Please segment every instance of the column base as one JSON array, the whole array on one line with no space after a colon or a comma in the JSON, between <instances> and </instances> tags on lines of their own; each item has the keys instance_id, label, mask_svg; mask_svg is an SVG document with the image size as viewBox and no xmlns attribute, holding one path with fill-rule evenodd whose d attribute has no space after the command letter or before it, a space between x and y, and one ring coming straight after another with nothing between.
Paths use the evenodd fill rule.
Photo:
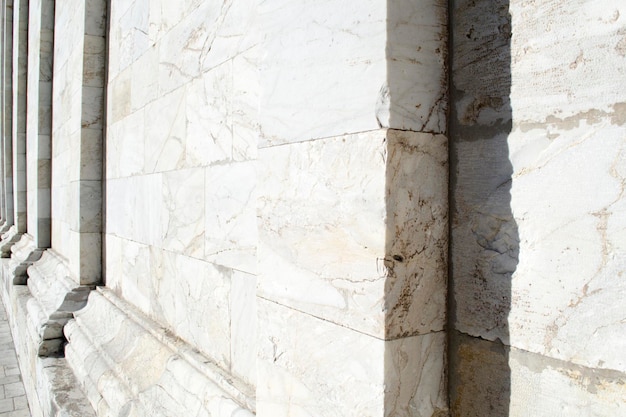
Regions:
<instances>
[{"instance_id":1,"label":"column base","mask_svg":"<svg viewBox=\"0 0 626 417\"><path fill-rule=\"evenodd\" d=\"M3 282L0 289L12 332L26 394L28 398L32 417L96 417L95 411L87 401L64 357L39 357L39 346L40 338L37 330L33 325L27 307L34 300L27 286L19 285L11 285ZM8 260L3 259L3 270L7 269Z\"/></svg>"},{"instance_id":2,"label":"column base","mask_svg":"<svg viewBox=\"0 0 626 417\"><path fill-rule=\"evenodd\" d=\"M88 399L99 415L122 415L163 417L173 415L185 415L223 417L254 417L255 400L252 389L218 367L192 347L171 334L168 330L151 321L106 288L99 287L89 295L89 299L85 308L75 313L75 320L70 321L65 328L68 344L65 351L67 360Z\"/></svg>"},{"instance_id":3,"label":"column base","mask_svg":"<svg viewBox=\"0 0 626 417\"><path fill-rule=\"evenodd\" d=\"M19 240L10 249L12 254L8 266L8 270L4 272L5 274L5 282L9 285L25 285L28 277L26 272L28 267L41 258L42 254L45 249L37 248L32 237L27 234L23 234Z\"/></svg>"},{"instance_id":4,"label":"column base","mask_svg":"<svg viewBox=\"0 0 626 417\"><path fill-rule=\"evenodd\" d=\"M70 272L62 258L49 248L42 254L40 259L29 267L27 271L28 275L27 285L33 298L27 302L27 312L32 326L35 330L39 356L48 356L61 355L65 341L63 334L63 327L72 318L72 314L86 305L88 294L96 287L80 285L70 278Z\"/></svg>"},{"instance_id":5,"label":"column base","mask_svg":"<svg viewBox=\"0 0 626 417\"><path fill-rule=\"evenodd\" d=\"M5 258L10 258L12 254L11 250L12 246L18 242L21 239L22 233L18 233L17 226L13 225L7 231L3 233L0 239L0 257Z\"/></svg>"}]
</instances>

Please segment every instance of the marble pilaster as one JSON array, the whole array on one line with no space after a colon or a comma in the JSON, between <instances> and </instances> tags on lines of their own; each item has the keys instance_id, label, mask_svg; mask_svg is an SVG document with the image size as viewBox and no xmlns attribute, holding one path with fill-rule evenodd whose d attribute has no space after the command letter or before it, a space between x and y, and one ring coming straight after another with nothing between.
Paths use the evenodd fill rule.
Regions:
<instances>
[{"instance_id":1,"label":"marble pilaster","mask_svg":"<svg viewBox=\"0 0 626 417\"><path fill-rule=\"evenodd\" d=\"M52 73L55 0L35 0L30 2L29 43L29 68L40 69L29 71L28 78L27 158L27 184L28 212L33 214L28 219L27 229L34 241L37 248L46 248L50 246L50 197L51 163L52 93Z\"/></svg>"},{"instance_id":2,"label":"marble pilaster","mask_svg":"<svg viewBox=\"0 0 626 417\"><path fill-rule=\"evenodd\" d=\"M42 1L37 0L29 2L28 68L39 68L39 71L29 71L28 75L26 140L27 144L26 160L27 168L26 174L27 184L27 231L11 249L11 259L4 272L6 281L15 284L25 284L27 279L26 268L41 257L41 253L50 245L50 132L51 128L52 46L54 15L54 1Z\"/></svg>"},{"instance_id":3,"label":"marble pilaster","mask_svg":"<svg viewBox=\"0 0 626 417\"><path fill-rule=\"evenodd\" d=\"M110 3L110 46L108 68L105 171L106 175L106 227L104 236L106 287L91 294L85 308L66 327L68 363L80 380L93 407L100 412L118 414L127 411L141 415L163 415L169 412L216 416L251 415L255 409L256 351L256 253L255 168L258 89L256 83L258 37L248 32L256 15L256 1L180 3L159 0ZM148 355L155 366L143 366ZM101 326L101 318L107 318L106 328Z\"/></svg>"},{"instance_id":4,"label":"marble pilaster","mask_svg":"<svg viewBox=\"0 0 626 417\"><path fill-rule=\"evenodd\" d=\"M11 99L12 105L10 138L11 142L12 191L13 221L9 228L0 238L0 257L10 257L12 246L20 239L26 228L26 177L25 166L26 160L25 156L26 146L25 139L26 107L27 36L28 30L28 2L21 2L17 1L13 4L12 49L12 61Z\"/></svg>"},{"instance_id":5,"label":"marble pilaster","mask_svg":"<svg viewBox=\"0 0 626 417\"><path fill-rule=\"evenodd\" d=\"M25 313L30 324L33 349L42 357L62 353L65 338L62 330L74 311L84 306L88 294L101 279L101 173L104 66L105 2L88 2L58 3L48 0L30 2L32 7L37 7L37 12L31 15L32 22L39 26L39 32L31 31L32 40L31 63L41 70L36 74L31 73L32 81L29 88L29 115L35 115L36 119L29 119L29 168L34 180L29 182L30 210L37 214L29 224L29 236L32 227L32 253L41 257L33 263L32 257L22 262L31 264L27 270L27 283L31 296L26 303Z\"/></svg>"},{"instance_id":6,"label":"marble pilaster","mask_svg":"<svg viewBox=\"0 0 626 417\"><path fill-rule=\"evenodd\" d=\"M12 138L12 61L13 29L12 25L13 19L12 0L6 0L2 2L2 60L1 67L2 80L1 103L3 114L1 123L0 142L1 150L0 165L1 169L0 174L0 181L2 181L2 212L0 216L2 220L2 225L0 228L0 233L5 233L13 224L14 218L13 207Z\"/></svg>"},{"instance_id":7,"label":"marble pilaster","mask_svg":"<svg viewBox=\"0 0 626 417\"><path fill-rule=\"evenodd\" d=\"M15 234L21 234L26 232L27 221L26 206L26 99L28 56L28 33L29 5L28 1L15 0L13 6L13 58L12 123L13 180L14 218Z\"/></svg>"},{"instance_id":8,"label":"marble pilaster","mask_svg":"<svg viewBox=\"0 0 626 417\"><path fill-rule=\"evenodd\" d=\"M359 26L334 14L326 2L270 2L261 6L265 53L262 61L258 177L259 259L258 269L259 355L258 416L352 415L439 415L447 412L446 378L437 371L444 369L446 346L443 327L446 323L448 175L446 124L447 101L446 42L447 25L446 2L387 2L375 0L341 5ZM364 357L348 351L363 352L366 345L373 346ZM422 370L438 380L419 378ZM412 376L421 383L406 383ZM346 365L351 371L335 372ZM409 378L407 368L417 372ZM337 394L329 399L326 392Z\"/></svg>"}]
</instances>

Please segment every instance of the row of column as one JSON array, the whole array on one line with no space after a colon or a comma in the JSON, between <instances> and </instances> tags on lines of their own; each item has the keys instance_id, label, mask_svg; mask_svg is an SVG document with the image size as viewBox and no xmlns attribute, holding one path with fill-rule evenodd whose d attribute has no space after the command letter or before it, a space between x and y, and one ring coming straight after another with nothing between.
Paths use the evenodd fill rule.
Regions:
<instances>
[{"instance_id":1,"label":"row of column","mask_svg":"<svg viewBox=\"0 0 626 417\"><path fill-rule=\"evenodd\" d=\"M38 300L45 317L57 316L66 297L77 288L91 287L101 281L102 183L102 134L105 48L106 6L104 1L88 2L74 1L55 4L55 0L4 0L2 4L2 83L1 99L3 112L0 162L2 171L0 202L1 239L0 250L3 258L11 258L2 265L5 286L28 283L32 296ZM60 329L56 335L60 342L62 337ZM27 267L37 262L28 273ZM56 299L43 301L42 297Z\"/></svg>"}]
</instances>

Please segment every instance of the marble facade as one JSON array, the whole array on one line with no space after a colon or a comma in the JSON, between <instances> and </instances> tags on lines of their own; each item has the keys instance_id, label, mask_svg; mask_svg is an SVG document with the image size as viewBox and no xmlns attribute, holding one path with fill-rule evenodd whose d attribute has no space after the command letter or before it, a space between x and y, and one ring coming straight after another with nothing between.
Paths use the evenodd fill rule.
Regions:
<instances>
[{"instance_id":1,"label":"marble facade","mask_svg":"<svg viewBox=\"0 0 626 417\"><path fill-rule=\"evenodd\" d=\"M626 8L611 3L577 0L566 7L555 1L463 0L259 1L147 0L2 0L0 158L1 286L33 416L381 417L506 416L626 416L624 272L626 265L624 174L626 103L623 92ZM573 35L568 29L581 20L590 24Z\"/></svg>"}]
</instances>

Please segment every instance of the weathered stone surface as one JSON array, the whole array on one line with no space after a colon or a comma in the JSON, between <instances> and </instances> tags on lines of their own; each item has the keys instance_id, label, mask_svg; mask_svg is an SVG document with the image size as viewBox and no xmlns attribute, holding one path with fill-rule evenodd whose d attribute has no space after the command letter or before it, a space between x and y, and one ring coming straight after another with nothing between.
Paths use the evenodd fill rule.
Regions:
<instances>
[{"instance_id":1,"label":"weathered stone surface","mask_svg":"<svg viewBox=\"0 0 626 417\"><path fill-rule=\"evenodd\" d=\"M476 1L453 1L452 7L451 184L451 273L453 326L462 333L492 342L466 340L453 354L459 362L449 381L458 400L451 400L457 415L625 415L621 389L625 368L626 328L625 282L621 277L626 267L626 216L624 195L626 156L623 110L626 94L614 86L626 83L620 44L623 35L625 6L606 2L575 1L571 2L500 0ZM609 379L598 384L604 388L592 393L586 388L595 376ZM507 380L500 392L497 379ZM581 30L571 31L574 24Z\"/></svg>"},{"instance_id":2,"label":"weathered stone surface","mask_svg":"<svg viewBox=\"0 0 626 417\"><path fill-rule=\"evenodd\" d=\"M95 416L94 411L86 399L65 359L56 357L39 357L41 339L38 328L31 318L27 306L34 300L27 286L2 282L2 301L6 307L18 355L21 373L28 399L30 412L33 417L88 417ZM7 269L8 260L2 260L3 271Z\"/></svg>"},{"instance_id":3,"label":"weathered stone surface","mask_svg":"<svg viewBox=\"0 0 626 417\"><path fill-rule=\"evenodd\" d=\"M622 59L617 51L608 51L620 28L620 7L580 2L568 5L566 15L562 4L543 2L541 15L530 15L520 2L511 2L499 1L470 2L458 1L455 10L453 72L455 108L452 141L454 167L452 253L457 330L491 340L499 339L512 346L589 367L626 371L626 361L617 353L626 349L626 306L620 301L626 293L625 281L617 278L626 267L624 197L626 154L620 104L626 96L613 88L617 80L626 81L624 72L616 73L613 63ZM569 21L598 21L570 38L563 35ZM538 27L554 28L549 34L538 36ZM490 76L476 79L478 74L485 72ZM499 13L485 13L495 8Z\"/></svg>"},{"instance_id":4,"label":"weathered stone surface","mask_svg":"<svg viewBox=\"0 0 626 417\"><path fill-rule=\"evenodd\" d=\"M22 285L26 284L27 278L27 268L34 262L40 259L44 249L37 248L33 237L27 234L23 234L18 242L11 247L11 258L7 265L7 270L3 272L5 281L10 285Z\"/></svg>"},{"instance_id":5,"label":"weathered stone surface","mask_svg":"<svg viewBox=\"0 0 626 417\"><path fill-rule=\"evenodd\" d=\"M445 319L447 228L447 151L445 136L388 130L363 133L263 149L259 150L259 221L260 231L259 296L380 338L393 338L442 330Z\"/></svg>"},{"instance_id":6,"label":"weathered stone surface","mask_svg":"<svg viewBox=\"0 0 626 417\"><path fill-rule=\"evenodd\" d=\"M329 322L264 299L259 299L259 351L257 399L258 405L257 415L281 417L325 416L437 416L446 415L447 406L444 367L445 332L440 332L388 341L383 340Z\"/></svg>"},{"instance_id":7,"label":"weathered stone surface","mask_svg":"<svg viewBox=\"0 0 626 417\"><path fill-rule=\"evenodd\" d=\"M72 316L72 313L82 308L86 304L88 293L95 287L77 285L76 280L70 279L70 272L65 262L53 250L48 249L42 255L40 259L28 268L28 279L27 284L32 297L27 304L28 317L37 335L38 355L47 356L62 354L63 347L65 342L62 332L64 326Z\"/></svg>"},{"instance_id":8,"label":"weathered stone surface","mask_svg":"<svg viewBox=\"0 0 626 417\"><path fill-rule=\"evenodd\" d=\"M452 416L474 417L507 416L513 417L562 415L581 416L626 416L626 398L625 394L626 374L619 372L587 368L507 346L500 343L466 336L455 332L452 337L451 364L450 380L453 381L450 400Z\"/></svg>"},{"instance_id":9,"label":"weathered stone surface","mask_svg":"<svg viewBox=\"0 0 626 417\"><path fill-rule=\"evenodd\" d=\"M81 386L98 415L147 415L156 416L189 415L212 417L253 416L255 402L253 393L247 385L220 370L213 361L176 337L166 329L151 321L107 289L99 289L91 294L86 307L75 314L76 318L64 328L69 343L66 349L66 357Z\"/></svg>"},{"instance_id":10,"label":"weathered stone surface","mask_svg":"<svg viewBox=\"0 0 626 417\"><path fill-rule=\"evenodd\" d=\"M0 244L3 285L34 415L109 416L382 416L623 416L626 334L623 272L626 268L624 97L625 7L608 0L475 0L256 1L80 0L56 1L52 23L52 0L3 1L0 178ZM28 269L27 287L23 270L48 243L53 247ZM453 84L448 88L448 52Z\"/></svg>"}]
</instances>

